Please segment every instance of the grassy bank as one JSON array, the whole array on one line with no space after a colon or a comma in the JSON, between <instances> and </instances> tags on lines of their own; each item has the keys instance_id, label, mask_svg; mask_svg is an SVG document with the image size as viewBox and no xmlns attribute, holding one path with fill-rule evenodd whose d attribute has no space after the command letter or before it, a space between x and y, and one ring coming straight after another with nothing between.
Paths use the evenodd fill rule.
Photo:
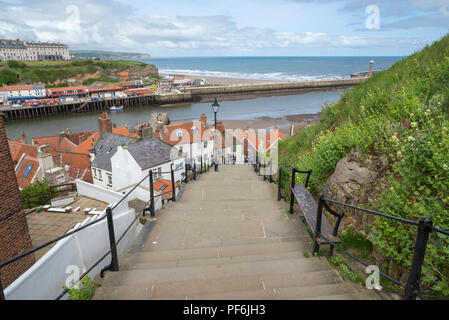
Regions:
<instances>
[{"instance_id":1,"label":"grassy bank","mask_svg":"<svg viewBox=\"0 0 449 320\"><path fill-rule=\"evenodd\" d=\"M134 67L144 67L149 65L140 62L116 60L112 61L80 60L72 61L48 61L24 62L4 62L0 63L0 85L6 84L27 83L35 83L40 82L48 84L50 83L61 82L69 78L74 78L89 74L99 74L99 78L107 78L113 74Z\"/></svg>"},{"instance_id":2,"label":"grassy bank","mask_svg":"<svg viewBox=\"0 0 449 320\"><path fill-rule=\"evenodd\" d=\"M352 151L359 152L366 161L382 163L383 169L374 183L375 187L369 201L359 205L380 210L389 214L417 221L426 216L432 218L435 226L449 230L449 35L441 40L398 62L388 70L380 73L344 94L339 101L331 105L323 105L322 121L300 132L282 143L280 147L281 166L288 172L292 165L299 169L312 169L323 185L335 169L338 162ZM399 269L398 275L405 276L411 264L416 233L415 227L380 218L371 225L365 235L372 244L374 253L384 263L380 269L393 265ZM449 238L433 232L428 246L422 280L424 292L431 297L449 297ZM287 191L290 177L286 176L281 183ZM310 188L316 194L320 189L313 180Z\"/></svg>"}]
</instances>

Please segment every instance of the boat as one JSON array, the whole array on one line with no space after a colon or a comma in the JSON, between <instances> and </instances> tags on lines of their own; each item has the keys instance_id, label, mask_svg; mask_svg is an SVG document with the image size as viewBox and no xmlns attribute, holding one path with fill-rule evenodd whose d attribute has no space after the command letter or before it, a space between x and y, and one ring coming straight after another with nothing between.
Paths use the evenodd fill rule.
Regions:
<instances>
[{"instance_id":1,"label":"boat","mask_svg":"<svg viewBox=\"0 0 449 320\"><path fill-rule=\"evenodd\" d=\"M122 106L118 107L114 106L113 106L109 108L111 112L112 111L121 111L125 108Z\"/></svg>"}]
</instances>

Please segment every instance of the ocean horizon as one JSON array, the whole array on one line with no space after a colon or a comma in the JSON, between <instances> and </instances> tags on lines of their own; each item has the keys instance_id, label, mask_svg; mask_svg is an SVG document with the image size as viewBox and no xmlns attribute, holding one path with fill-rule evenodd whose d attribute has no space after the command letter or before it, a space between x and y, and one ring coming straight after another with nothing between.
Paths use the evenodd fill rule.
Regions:
<instances>
[{"instance_id":1,"label":"ocean horizon","mask_svg":"<svg viewBox=\"0 0 449 320\"><path fill-rule=\"evenodd\" d=\"M386 70L396 62L404 58L401 56L374 56L370 57L362 56L339 56L331 57L327 56L293 57L278 56L266 57L257 56L253 57L239 57L173 57L144 59L138 60L146 63L153 64L158 68L161 74L183 74L201 77L214 77L244 79L286 81L308 81L342 79L349 78L351 73L365 71L369 71L370 61L374 59L374 70L379 71Z\"/></svg>"}]
</instances>

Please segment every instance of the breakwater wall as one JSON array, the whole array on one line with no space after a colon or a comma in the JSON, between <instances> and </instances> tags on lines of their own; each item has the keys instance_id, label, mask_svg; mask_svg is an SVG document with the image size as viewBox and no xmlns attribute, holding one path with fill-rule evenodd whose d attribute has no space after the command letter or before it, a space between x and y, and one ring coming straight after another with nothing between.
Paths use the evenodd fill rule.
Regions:
<instances>
[{"instance_id":1,"label":"breakwater wall","mask_svg":"<svg viewBox=\"0 0 449 320\"><path fill-rule=\"evenodd\" d=\"M232 95L240 96L262 94L289 94L315 91L319 91L343 89L352 87L365 81L367 78L354 78L352 79L347 79L301 82L286 82L268 83L244 84L221 86L197 87L184 89L186 92L190 92L194 101L209 100L215 96L220 97Z\"/></svg>"},{"instance_id":2,"label":"breakwater wall","mask_svg":"<svg viewBox=\"0 0 449 320\"><path fill-rule=\"evenodd\" d=\"M32 106L24 106L19 108L9 107L4 107L0 108L0 112L3 112L5 121L28 119L39 118L57 115L81 113L107 110L113 106L124 106L125 109L138 106L147 105L155 105L193 101L190 92L183 93L156 95L157 94L122 98L117 98L72 102L65 103L54 105Z\"/></svg>"}]
</instances>

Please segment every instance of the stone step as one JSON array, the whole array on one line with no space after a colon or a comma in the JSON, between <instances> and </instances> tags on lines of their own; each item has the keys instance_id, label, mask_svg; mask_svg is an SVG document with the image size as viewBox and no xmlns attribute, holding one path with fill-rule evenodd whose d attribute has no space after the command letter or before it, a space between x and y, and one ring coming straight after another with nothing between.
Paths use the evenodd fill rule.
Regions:
<instances>
[{"instance_id":1,"label":"stone step","mask_svg":"<svg viewBox=\"0 0 449 320\"><path fill-rule=\"evenodd\" d=\"M207 280L214 279L231 278L237 275L240 277L288 274L299 272L323 271L331 269L326 260L322 258L311 258L309 259L294 259L271 261L262 261L246 262L227 264L217 266L213 265L199 266L189 266L173 268L164 268L147 270L143 269L129 270L125 270L118 272L110 272L105 279L103 285L105 287L109 286L163 283L190 280Z\"/></svg>"},{"instance_id":2,"label":"stone step","mask_svg":"<svg viewBox=\"0 0 449 320\"><path fill-rule=\"evenodd\" d=\"M193 266L220 265L233 263L257 261L267 261L281 259L293 259L297 258L299 259L304 258L304 252L296 251L291 252L255 255L238 256L215 258L197 259L165 261L137 262L136 263L135 258L125 259L121 260L120 265L121 270L147 269L160 268L168 268L188 266Z\"/></svg>"},{"instance_id":3,"label":"stone step","mask_svg":"<svg viewBox=\"0 0 449 320\"><path fill-rule=\"evenodd\" d=\"M210 247L174 250L156 251L144 251L135 254L135 262L142 263L157 261L172 261L194 259L199 259L255 255L288 252L309 252L310 246L307 241L298 241L298 238L292 238L290 242L288 238L283 239L274 239L270 242L258 243L242 245L234 245L219 247Z\"/></svg>"},{"instance_id":4,"label":"stone step","mask_svg":"<svg viewBox=\"0 0 449 320\"><path fill-rule=\"evenodd\" d=\"M249 291L230 292L214 294L198 295L187 296L187 300L275 300L273 299L289 300L314 299L321 296L326 296L347 295L355 292L350 287L343 284L331 284L329 285L326 284L322 285L299 287L295 287L272 289Z\"/></svg>"},{"instance_id":5,"label":"stone step","mask_svg":"<svg viewBox=\"0 0 449 320\"><path fill-rule=\"evenodd\" d=\"M341 278L336 271L332 270L322 271L297 274L278 275L258 277L246 277L219 279L171 282L167 283L126 286L106 287L97 289L95 294L97 298L101 296L101 299L144 299L171 298L182 299L189 296L216 294L222 294L230 292L269 290L284 287L291 287L312 286L341 283Z\"/></svg>"}]
</instances>

